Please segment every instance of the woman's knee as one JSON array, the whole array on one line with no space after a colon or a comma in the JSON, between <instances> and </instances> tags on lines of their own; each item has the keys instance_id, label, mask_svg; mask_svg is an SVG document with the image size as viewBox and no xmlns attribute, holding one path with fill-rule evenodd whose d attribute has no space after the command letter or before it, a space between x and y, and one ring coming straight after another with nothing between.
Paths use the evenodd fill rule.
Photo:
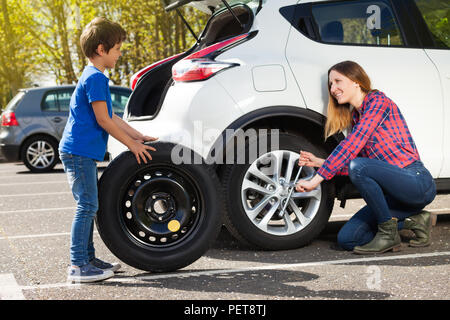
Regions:
<instances>
[{"instance_id":1,"label":"woman's knee","mask_svg":"<svg viewBox=\"0 0 450 320\"><path fill-rule=\"evenodd\" d=\"M354 182L361 173L361 171L364 167L365 158L356 158L352 160L351 160L349 164L349 171L348 169L350 179Z\"/></svg>"}]
</instances>

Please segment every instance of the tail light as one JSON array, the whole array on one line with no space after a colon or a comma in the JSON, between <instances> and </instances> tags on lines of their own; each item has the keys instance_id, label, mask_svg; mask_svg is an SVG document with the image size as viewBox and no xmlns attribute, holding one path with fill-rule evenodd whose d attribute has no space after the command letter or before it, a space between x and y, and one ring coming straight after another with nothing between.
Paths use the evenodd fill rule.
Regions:
<instances>
[{"instance_id":1,"label":"tail light","mask_svg":"<svg viewBox=\"0 0 450 320\"><path fill-rule=\"evenodd\" d=\"M215 44L196 52L177 62L172 68L172 76L175 81L184 82L205 80L223 70L240 65L236 63L232 63L215 61L214 58L221 53L253 37L257 33L253 32L240 35Z\"/></svg>"},{"instance_id":2,"label":"tail light","mask_svg":"<svg viewBox=\"0 0 450 320\"><path fill-rule=\"evenodd\" d=\"M19 126L18 122L14 113L15 112L6 112L2 114L2 118L1 125L4 126Z\"/></svg>"},{"instance_id":3,"label":"tail light","mask_svg":"<svg viewBox=\"0 0 450 320\"><path fill-rule=\"evenodd\" d=\"M132 90L134 90L139 79L149 71L158 66L164 63L174 59L182 54L182 53L175 55L156 62L140 70L131 77L130 82L130 86Z\"/></svg>"}]
</instances>

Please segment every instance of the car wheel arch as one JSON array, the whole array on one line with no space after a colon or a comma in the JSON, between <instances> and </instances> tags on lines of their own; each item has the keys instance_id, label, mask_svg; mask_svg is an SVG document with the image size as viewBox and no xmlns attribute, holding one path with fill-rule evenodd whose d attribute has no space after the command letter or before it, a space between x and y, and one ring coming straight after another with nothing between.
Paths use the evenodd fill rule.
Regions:
<instances>
[{"instance_id":1,"label":"car wheel arch","mask_svg":"<svg viewBox=\"0 0 450 320\"><path fill-rule=\"evenodd\" d=\"M323 138L323 132L326 120L325 116L312 110L293 106L269 106L249 113L237 119L228 126L217 139L209 153L207 160L213 163L212 154L214 154L215 159L221 159L228 145L233 142L234 135L227 135L226 132L231 129L236 132L240 129L244 131L250 128L265 129L269 129L281 128L280 132L295 134L300 134L306 137L311 138L317 143L321 144L327 152L331 153L332 151L344 137L343 133L336 134L325 141ZM303 129L299 129L300 124Z\"/></svg>"}]
</instances>

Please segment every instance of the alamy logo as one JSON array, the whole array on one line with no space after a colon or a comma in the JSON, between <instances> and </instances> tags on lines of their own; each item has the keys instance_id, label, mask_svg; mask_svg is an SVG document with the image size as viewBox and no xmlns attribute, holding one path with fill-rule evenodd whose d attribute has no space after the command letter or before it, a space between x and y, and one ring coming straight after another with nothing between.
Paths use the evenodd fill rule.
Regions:
<instances>
[{"instance_id":1,"label":"alamy logo","mask_svg":"<svg viewBox=\"0 0 450 320\"><path fill-rule=\"evenodd\" d=\"M366 271L367 275L368 273L369 275L367 279L366 282L367 287L372 290L380 290L381 288L381 269L377 266L369 266Z\"/></svg>"},{"instance_id":2,"label":"alamy logo","mask_svg":"<svg viewBox=\"0 0 450 320\"><path fill-rule=\"evenodd\" d=\"M379 6L377 5L371 5L367 8L366 12L367 14L371 14L367 19L367 26L369 30L377 29L381 29L381 10Z\"/></svg>"},{"instance_id":3,"label":"alamy logo","mask_svg":"<svg viewBox=\"0 0 450 320\"><path fill-rule=\"evenodd\" d=\"M246 130L238 129L239 130L228 129L222 134L220 130L211 128L206 128L200 120L193 123L193 133L189 132L185 132L179 137L172 137L171 141L178 142L171 152L171 159L174 164L199 164L203 162L207 164L238 164L251 163L261 156L270 152L270 150L279 150L279 129L260 129L256 130L252 128ZM199 153L203 153L205 146L211 145L211 140L216 140L212 146L207 157L204 160Z\"/></svg>"}]
</instances>

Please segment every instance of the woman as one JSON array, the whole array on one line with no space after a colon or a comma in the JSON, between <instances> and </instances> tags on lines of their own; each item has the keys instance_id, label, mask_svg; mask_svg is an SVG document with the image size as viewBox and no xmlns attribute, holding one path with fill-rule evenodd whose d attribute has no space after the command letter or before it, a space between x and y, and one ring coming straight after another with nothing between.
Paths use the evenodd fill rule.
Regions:
<instances>
[{"instance_id":1,"label":"woman","mask_svg":"<svg viewBox=\"0 0 450 320\"><path fill-rule=\"evenodd\" d=\"M431 219L430 213L421 210L433 200L436 194L436 188L433 178L420 160L419 154L406 123L397 105L382 92L372 89L370 79L362 68L356 62L345 61L332 66L328 72L328 90L329 94L328 115L325 130L325 138L351 127L351 131L326 160L318 158L309 152L300 152L299 166L321 167L310 181L300 180L296 186L296 191L301 192L314 190L323 180L329 180L337 174L348 175L367 204L348 221L338 234L338 244L343 248L359 254L380 253L392 250L397 251L402 247L398 229L411 229L417 237L410 241L410 246L420 247L430 245Z\"/></svg>"}]
</instances>

